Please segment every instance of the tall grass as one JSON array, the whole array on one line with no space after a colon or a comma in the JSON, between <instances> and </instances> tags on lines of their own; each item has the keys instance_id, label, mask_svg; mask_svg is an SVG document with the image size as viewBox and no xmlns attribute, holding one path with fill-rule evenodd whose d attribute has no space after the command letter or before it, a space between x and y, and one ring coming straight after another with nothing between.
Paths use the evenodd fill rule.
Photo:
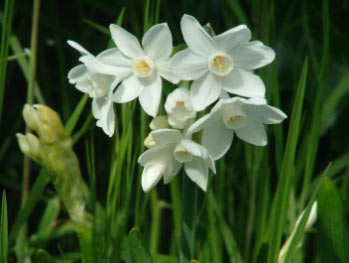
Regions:
<instances>
[{"instance_id":1,"label":"tall grass","mask_svg":"<svg viewBox=\"0 0 349 263\"><path fill-rule=\"evenodd\" d=\"M170 263L182 260L207 263L246 262L267 263L282 262L279 258L280 249L294 229L295 233L283 262L346 262L348 237L349 138L348 134L349 60L347 29L349 12L344 2L318 1L186 1L172 2L155 0L115 2L105 1L42 1L37 18L32 15L34 3L7 0L1 3L0 98L0 186L3 191L1 213L0 262L40 262L45 258L55 262L80 262L83 257L71 222L64 207L60 203L45 171L33 163L30 168L31 179L26 200L21 207L23 159L14 134L25 129L21 113L28 96L57 110L61 115L68 133L72 136L84 179L84 193L93 227L95 262L139 262ZM210 174L208 191L181 195L182 188L187 186L181 173L168 186L161 183L147 194L142 191L140 181L142 171L136 160L144 150L143 142L149 131L148 125L150 121L135 102L115 106L116 116L115 136L108 138L96 125L91 113L91 101L69 85L65 75L76 64L78 56L65 42L68 38L78 42L95 54L113 45L108 34L108 24L116 22L140 38L154 24L167 21L173 34L176 47L183 42L180 35L179 20L184 12L197 17L203 25L209 21L217 34L243 22L251 28L253 39L260 39L275 50L276 58L274 63L258 71L266 86L268 102L284 111L289 117L283 124L268 128L269 144L265 147L256 147L234 139L232 147L224 159L217 162L217 175ZM317 219L310 229L305 226L314 200L318 203ZM36 29L38 33L37 49L31 44L32 53L28 56L24 51ZM29 227L21 249L15 241L24 225ZM187 215L195 231L183 233L181 223ZM163 93L168 94L175 86L165 84ZM195 215L187 204L197 202ZM183 250L183 238L188 241L188 251ZM38 24L31 30L32 18L38 19ZM303 210L303 219L296 223ZM37 63L35 79L33 72Z\"/></svg>"}]
</instances>

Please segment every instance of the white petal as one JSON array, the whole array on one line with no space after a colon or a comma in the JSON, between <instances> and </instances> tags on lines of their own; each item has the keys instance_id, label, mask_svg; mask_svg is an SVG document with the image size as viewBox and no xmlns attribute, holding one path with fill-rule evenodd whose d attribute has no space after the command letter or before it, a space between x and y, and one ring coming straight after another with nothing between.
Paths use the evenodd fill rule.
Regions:
<instances>
[{"instance_id":1,"label":"white petal","mask_svg":"<svg viewBox=\"0 0 349 263\"><path fill-rule=\"evenodd\" d=\"M167 23L164 23L155 25L148 30L142 39L142 43L145 53L154 60L156 61L157 59L170 57L172 50L172 36Z\"/></svg>"},{"instance_id":2,"label":"white petal","mask_svg":"<svg viewBox=\"0 0 349 263\"><path fill-rule=\"evenodd\" d=\"M214 160L220 159L229 149L231 145L233 140L234 132L226 127L222 121L219 118L217 121L213 122L207 127L203 130L202 137L202 143Z\"/></svg>"},{"instance_id":3,"label":"white petal","mask_svg":"<svg viewBox=\"0 0 349 263\"><path fill-rule=\"evenodd\" d=\"M174 176L178 173L182 166L182 163L179 162L174 159L172 155L168 158L166 165L164 173L164 183L167 184L172 180Z\"/></svg>"},{"instance_id":4,"label":"white petal","mask_svg":"<svg viewBox=\"0 0 349 263\"><path fill-rule=\"evenodd\" d=\"M104 73L108 74L117 75L121 78L122 78L128 75L132 72L131 61L131 60L122 55L118 49L114 48L110 49L108 49L102 52L97 56L96 60L101 66Z\"/></svg>"},{"instance_id":5,"label":"white petal","mask_svg":"<svg viewBox=\"0 0 349 263\"><path fill-rule=\"evenodd\" d=\"M196 157L195 156L191 162L189 162L185 163L184 166L186 173L191 180L195 183L204 191L206 191L207 187L208 179L208 167L206 161L200 158Z\"/></svg>"},{"instance_id":6,"label":"white petal","mask_svg":"<svg viewBox=\"0 0 349 263\"><path fill-rule=\"evenodd\" d=\"M88 51L79 44L77 42L70 40L68 40L67 43L76 50L80 52L82 54L87 55L91 53Z\"/></svg>"},{"instance_id":7,"label":"white petal","mask_svg":"<svg viewBox=\"0 0 349 263\"><path fill-rule=\"evenodd\" d=\"M144 87L142 91L139 95L139 100L142 107L147 114L153 117L155 117L157 114L159 107L161 98L162 90L162 82L160 77L156 74L151 78L143 79L139 79L142 83Z\"/></svg>"},{"instance_id":8,"label":"white petal","mask_svg":"<svg viewBox=\"0 0 349 263\"><path fill-rule=\"evenodd\" d=\"M208 56L212 53L216 51L216 46L214 41L211 36L207 33L197 20L194 17L184 14L181 20L181 29L184 39L191 51L199 55L204 56Z\"/></svg>"},{"instance_id":9,"label":"white petal","mask_svg":"<svg viewBox=\"0 0 349 263\"><path fill-rule=\"evenodd\" d=\"M257 105L245 104L243 107L244 111L249 115L251 115L255 118L266 124L274 124L282 122L288 116L279 109L275 107L267 105Z\"/></svg>"},{"instance_id":10,"label":"white petal","mask_svg":"<svg viewBox=\"0 0 349 263\"><path fill-rule=\"evenodd\" d=\"M102 128L104 132L105 133L110 137L114 134L115 126L115 118L113 106L112 102L108 99L108 101L106 101L104 106L101 108L100 117L100 123Z\"/></svg>"},{"instance_id":11,"label":"white petal","mask_svg":"<svg viewBox=\"0 0 349 263\"><path fill-rule=\"evenodd\" d=\"M155 62L156 66L156 68L160 76L174 84L176 84L179 82L179 78L174 72L171 66L171 60L169 59L161 59L163 60L158 60Z\"/></svg>"},{"instance_id":12,"label":"white petal","mask_svg":"<svg viewBox=\"0 0 349 263\"><path fill-rule=\"evenodd\" d=\"M251 38L251 33L249 29L244 25L240 25L224 32L224 33L218 35L214 37L214 41L215 40L220 51L223 51L227 52L235 47L241 43L243 43L248 42Z\"/></svg>"},{"instance_id":13,"label":"white petal","mask_svg":"<svg viewBox=\"0 0 349 263\"><path fill-rule=\"evenodd\" d=\"M259 146L265 146L268 142L264 126L262 122L257 120L252 119L254 118L249 118L248 117L246 126L243 128L236 130L235 131L236 136L245 141L254 145Z\"/></svg>"},{"instance_id":14,"label":"white petal","mask_svg":"<svg viewBox=\"0 0 349 263\"><path fill-rule=\"evenodd\" d=\"M188 128L187 133L187 134L191 134L199 131L203 129L209 125L211 121L212 116L211 114L207 114L205 115L196 121Z\"/></svg>"},{"instance_id":15,"label":"white petal","mask_svg":"<svg viewBox=\"0 0 349 263\"><path fill-rule=\"evenodd\" d=\"M239 46L234 49L230 52L231 56L233 57L234 63L237 67L241 67L249 69L256 69L264 66L270 63L274 60L275 56L275 51L270 48L264 45L259 41L253 41Z\"/></svg>"},{"instance_id":16,"label":"white petal","mask_svg":"<svg viewBox=\"0 0 349 263\"><path fill-rule=\"evenodd\" d=\"M205 159L207 158L208 154L207 150L201 145L191 140L187 139L182 139L180 143L186 150L194 156L199 157Z\"/></svg>"},{"instance_id":17,"label":"white petal","mask_svg":"<svg viewBox=\"0 0 349 263\"><path fill-rule=\"evenodd\" d=\"M103 104L103 98L94 98L92 101L92 113L94 117L94 118L98 119L100 118L100 114L101 108Z\"/></svg>"},{"instance_id":18,"label":"white petal","mask_svg":"<svg viewBox=\"0 0 349 263\"><path fill-rule=\"evenodd\" d=\"M174 145L168 144L166 145L157 145L144 152L144 153L140 155L138 159L138 163L144 166L148 165L149 163L158 162L165 162L168 157L168 156L172 155Z\"/></svg>"},{"instance_id":19,"label":"white petal","mask_svg":"<svg viewBox=\"0 0 349 263\"><path fill-rule=\"evenodd\" d=\"M119 50L125 55L130 58L135 58L140 57L145 55L136 37L125 30L121 27L117 25L110 25L110 29L112 37L113 40Z\"/></svg>"},{"instance_id":20,"label":"white petal","mask_svg":"<svg viewBox=\"0 0 349 263\"><path fill-rule=\"evenodd\" d=\"M165 145L172 144L174 145L180 140L181 136L181 132L177 130L173 129L160 129L152 132L152 135L153 139L156 143L156 145Z\"/></svg>"},{"instance_id":21,"label":"white petal","mask_svg":"<svg viewBox=\"0 0 349 263\"><path fill-rule=\"evenodd\" d=\"M240 96L251 97L265 97L265 87L260 77L247 70L240 68L235 68L232 73L226 76L221 82L224 90L230 93L235 94Z\"/></svg>"},{"instance_id":22,"label":"white petal","mask_svg":"<svg viewBox=\"0 0 349 263\"><path fill-rule=\"evenodd\" d=\"M85 65L80 64L80 65L73 67L68 73L68 78L70 83L73 84L74 84L80 80L81 80L85 77L88 72L88 71Z\"/></svg>"},{"instance_id":23,"label":"white petal","mask_svg":"<svg viewBox=\"0 0 349 263\"><path fill-rule=\"evenodd\" d=\"M114 93L112 98L115 102L119 103L123 103L128 102L136 98L137 98L144 88L144 86L143 85L135 75L132 75L126 79L119 85Z\"/></svg>"},{"instance_id":24,"label":"white petal","mask_svg":"<svg viewBox=\"0 0 349 263\"><path fill-rule=\"evenodd\" d=\"M219 98L219 97L221 93L221 86L219 82L213 74L209 73L208 73L203 76L197 80L194 80L191 87L190 92L190 97L193 108L197 111L200 111L204 109L209 105Z\"/></svg>"},{"instance_id":25,"label":"white petal","mask_svg":"<svg viewBox=\"0 0 349 263\"><path fill-rule=\"evenodd\" d=\"M208 67L208 58L206 57L199 56L195 54L188 49L186 49L177 53L176 53L172 60L172 64L171 65L174 72L177 75L183 80L194 80L200 78L203 74L209 70Z\"/></svg>"},{"instance_id":26,"label":"white petal","mask_svg":"<svg viewBox=\"0 0 349 263\"><path fill-rule=\"evenodd\" d=\"M159 182L163 175L165 167L165 164L161 162L157 162L146 165L145 167L142 174L142 180L141 182L143 191L147 192L148 191L150 190Z\"/></svg>"}]
</instances>

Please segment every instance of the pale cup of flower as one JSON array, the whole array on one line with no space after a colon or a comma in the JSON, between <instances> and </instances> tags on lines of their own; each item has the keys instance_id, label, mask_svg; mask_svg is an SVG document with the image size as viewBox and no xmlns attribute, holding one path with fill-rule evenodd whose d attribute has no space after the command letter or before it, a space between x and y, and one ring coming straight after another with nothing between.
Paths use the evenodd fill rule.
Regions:
<instances>
[{"instance_id":1,"label":"pale cup of flower","mask_svg":"<svg viewBox=\"0 0 349 263\"><path fill-rule=\"evenodd\" d=\"M196 114L192 107L189 96L189 89L182 87L176 89L167 96L165 104L165 109L168 115L168 121L170 125L174 128L179 129L183 129L189 120L195 118Z\"/></svg>"}]
</instances>

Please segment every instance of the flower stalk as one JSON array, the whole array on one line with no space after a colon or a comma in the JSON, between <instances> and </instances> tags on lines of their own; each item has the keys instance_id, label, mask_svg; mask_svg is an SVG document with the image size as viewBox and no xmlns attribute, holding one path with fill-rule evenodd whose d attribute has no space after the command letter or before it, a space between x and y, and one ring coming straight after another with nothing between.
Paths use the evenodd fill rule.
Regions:
<instances>
[{"instance_id":1,"label":"flower stalk","mask_svg":"<svg viewBox=\"0 0 349 263\"><path fill-rule=\"evenodd\" d=\"M180 263L188 263L194 258L195 252L195 241L197 222L197 206L198 192L198 188L196 184L192 182L188 176L183 176L182 179L181 202L182 203L181 216L181 228L180 251Z\"/></svg>"}]
</instances>

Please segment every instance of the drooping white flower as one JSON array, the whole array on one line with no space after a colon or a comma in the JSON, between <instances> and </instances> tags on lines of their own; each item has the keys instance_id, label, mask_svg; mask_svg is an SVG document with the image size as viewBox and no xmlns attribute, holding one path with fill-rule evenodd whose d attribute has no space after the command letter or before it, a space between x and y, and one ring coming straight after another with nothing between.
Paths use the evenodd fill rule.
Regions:
<instances>
[{"instance_id":1,"label":"drooping white flower","mask_svg":"<svg viewBox=\"0 0 349 263\"><path fill-rule=\"evenodd\" d=\"M258 41L250 41L251 37L251 32L244 24L233 28L223 33L213 37L209 35L194 17L187 15L183 15L181 22L181 28L183 36L188 48L177 53L173 58L172 67L175 73L183 80L193 80L190 92L190 96L193 107L196 111L202 110L219 98L222 91L246 97L264 97L265 93L265 86L259 76L253 74L252 70L262 67L270 63L274 60L275 54L273 50Z\"/></svg>"},{"instance_id":2,"label":"drooping white flower","mask_svg":"<svg viewBox=\"0 0 349 263\"><path fill-rule=\"evenodd\" d=\"M196 116L196 112L193 109L189 97L189 90L183 87L181 87L176 89L171 93L167 97L165 104L165 109L168 115L168 122L173 128L180 129L184 128L188 121Z\"/></svg>"},{"instance_id":3,"label":"drooping white flower","mask_svg":"<svg viewBox=\"0 0 349 263\"><path fill-rule=\"evenodd\" d=\"M86 93L93 99L92 104L92 111L93 115L97 120L97 126L101 127L106 134L111 137L114 133L115 125L114 109L113 108L111 97L113 90L117 85L119 80L118 77L101 73L105 71L102 65L98 63L93 55L76 42L68 41L68 44L81 53L83 55L78 59L83 63L71 69L68 73L69 83L74 84L77 89L84 93Z\"/></svg>"},{"instance_id":4,"label":"drooping white flower","mask_svg":"<svg viewBox=\"0 0 349 263\"><path fill-rule=\"evenodd\" d=\"M142 107L148 115L156 116L160 102L162 90L162 81L161 77L173 83L178 83L178 79L172 72L170 68L170 56L172 52L172 36L167 24L158 24L150 28L145 34L142 40L142 48L137 38L119 26L115 25L110 26L112 38L115 43L117 48L109 49L97 56L97 60L107 68L106 72L121 77L122 82L117 88L113 96L114 101L120 103L128 102L138 97Z\"/></svg>"},{"instance_id":5,"label":"drooping white flower","mask_svg":"<svg viewBox=\"0 0 349 263\"><path fill-rule=\"evenodd\" d=\"M216 160L222 157L229 149L233 139L234 133L239 138L249 143L259 146L264 146L268 142L265 130L264 124L274 124L282 122L287 116L280 110L274 107L267 105L265 99L255 98L246 99L238 97L232 97L234 98L220 100L212 109L210 113L199 119L190 126L187 133L193 133L203 129L202 138L202 143L208 150L212 157Z\"/></svg>"},{"instance_id":6,"label":"drooping white flower","mask_svg":"<svg viewBox=\"0 0 349 263\"><path fill-rule=\"evenodd\" d=\"M144 191L149 191L163 178L165 184L169 183L172 179L179 171L183 165L187 176L201 188L205 191L207 187L208 175L208 169L211 169L215 174L215 166L212 158L203 146L193 141L188 137L181 134L180 130L168 129L160 129L152 132L152 137L155 143L155 145L142 154L139 158L138 161L144 168L142 175L142 187Z\"/></svg>"}]
</instances>

